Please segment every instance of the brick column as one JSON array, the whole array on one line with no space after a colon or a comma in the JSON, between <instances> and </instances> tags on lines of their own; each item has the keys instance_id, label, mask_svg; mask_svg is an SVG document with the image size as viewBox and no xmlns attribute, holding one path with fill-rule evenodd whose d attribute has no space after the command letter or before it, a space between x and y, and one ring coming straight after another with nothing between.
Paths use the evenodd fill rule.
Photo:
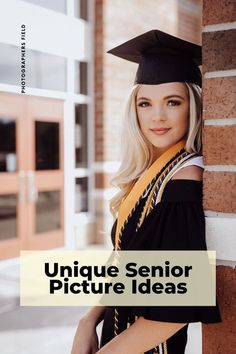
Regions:
<instances>
[{"instance_id":1,"label":"brick column","mask_svg":"<svg viewBox=\"0 0 236 354\"><path fill-rule=\"evenodd\" d=\"M104 51L105 53L104 44L104 0L96 0L94 4L95 15L94 30L95 45L94 47L95 69L94 84L95 90L94 94L95 100L94 105L95 119L94 117L95 125L95 170L94 168L95 176L95 189L94 193L95 213L96 219L94 232L91 236L90 242L94 244L103 242L102 230L104 229L103 202L103 198L102 193L96 193L105 187L104 182L104 177L100 170L96 168L97 165L101 165L104 160L104 139L105 141L104 132L104 62Z\"/></svg>"},{"instance_id":2,"label":"brick column","mask_svg":"<svg viewBox=\"0 0 236 354\"><path fill-rule=\"evenodd\" d=\"M94 48L95 64L95 75L94 79L95 83L95 161L103 161L104 157L104 149L103 118L103 104L104 84L104 80L103 76L104 66L103 62L104 56L104 41L103 34L104 30L103 21L103 0L96 0L95 5L95 23L94 30L95 44Z\"/></svg>"},{"instance_id":3,"label":"brick column","mask_svg":"<svg viewBox=\"0 0 236 354\"><path fill-rule=\"evenodd\" d=\"M210 0L203 0L203 72L204 76L203 85L203 107L204 129L203 133L204 151L203 149L205 167L204 178L204 207L206 214L208 248L217 250L217 293L223 321L221 324L203 325L203 354L235 353L236 347L236 272L235 268L236 262L236 132L236 30L235 22L236 18L236 0L224 0L220 1Z\"/></svg>"}]
</instances>

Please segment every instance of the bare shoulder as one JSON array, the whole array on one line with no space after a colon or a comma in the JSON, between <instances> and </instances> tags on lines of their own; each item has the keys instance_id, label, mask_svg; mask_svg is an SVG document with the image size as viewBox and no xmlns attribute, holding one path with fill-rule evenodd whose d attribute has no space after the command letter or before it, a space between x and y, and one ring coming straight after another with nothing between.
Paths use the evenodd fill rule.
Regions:
<instances>
[{"instance_id":1,"label":"bare shoulder","mask_svg":"<svg viewBox=\"0 0 236 354\"><path fill-rule=\"evenodd\" d=\"M171 179L185 179L196 180L201 181L203 178L203 169L200 167L195 165L191 165L183 168L176 173L175 174Z\"/></svg>"}]
</instances>

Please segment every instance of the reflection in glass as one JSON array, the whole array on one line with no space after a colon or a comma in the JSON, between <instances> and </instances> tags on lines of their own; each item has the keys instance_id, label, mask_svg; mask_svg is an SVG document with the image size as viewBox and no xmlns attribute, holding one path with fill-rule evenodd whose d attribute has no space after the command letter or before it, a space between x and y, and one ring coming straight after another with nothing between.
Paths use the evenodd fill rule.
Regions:
<instances>
[{"instance_id":1,"label":"reflection in glass","mask_svg":"<svg viewBox=\"0 0 236 354\"><path fill-rule=\"evenodd\" d=\"M79 104L75 106L75 155L76 159L75 164L77 168L80 167L87 167L87 147L88 149L87 142L87 105L83 104Z\"/></svg>"},{"instance_id":2,"label":"reflection in glass","mask_svg":"<svg viewBox=\"0 0 236 354\"><path fill-rule=\"evenodd\" d=\"M75 93L87 95L88 93L88 63L86 62L81 62L75 61Z\"/></svg>"},{"instance_id":3,"label":"reflection in glass","mask_svg":"<svg viewBox=\"0 0 236 354\"><path fill-rule=\"evenodd\" d=\"M35 121L35 142L36 140L35 153L36 158L35 165L35 170L50 170L59 169L59 123L55 122L51 122Z\"/></svg>"},{"instance_id":4,"label":"reflection in glass","mask_svg":"<svg viewBox=\"0 0 236 354\"><path fill-rule=\"evenodd\" d=\"M17 200L16 195L0 195L0 240L16 238L17 237L16 233L16 229L17 207Z\"/></svg>"},{"instance_id":5,"label":"reflection in glass","mask_svg":"<svg viewBox=\"0 0 236 354\"><path fill-rule=\"evenodd\" d=\"M75 211L76 213L81 212L87 212L88 210L88 178L86 177L82 177L84 178L76 178L75 185Z\"/></svg>"},{"instance_id":6,"label":"reflection in glass","mask_svg":"<svg viewBox=\"0 0 236 354\"><path fill-rule=\"evenodd\" d=\"M66 0L49 0L51 1L45 0L23 0L43 7L54 10L58 12L64 13L65 14L67 13L66 8Z\"/></svg>"},{"instance_id":7,"label":"reflection in glass","mask_svg":"<svg viewBox=\"0 0 236 354\"><path fill-rule=\"evenodd\" d=\"M46 192L38 192L38 199L36 203L36 222L35 229L36 233L41 233L54 230L57 230L61 228L60 213L60 191L48 191Z\"/></svg>"},{"instance_id":8,"label":"reflection in glass","mask_svg":"<svg viewBox=\"0 0 236 354\"><path fill-rule=\"evenodd\" d=\"M81 18L82 19L86 21L88 21L88 8L89 0L75 0L75 17Z\"/></svg>"},{"instance_id":9,"label":"reflection in glass","mask_svg":"<svg viewBox=\"0 0 236 354\"><path fill-rule=\"evenodd\" d=\"M35 88L53 90L66 91L67 87L66 82L66 58L59 56L41 52L40 51L32 50L27 48L27 68L26 83L27 87L31 87ZM0 83L15 85L20 85L20 67L19 63L20 53L20 47L8 44L0 43L0 50L1 54L0 59Z\"/></svg>"},{"instance_id":10,"label":"reflection in glass","mask_svg":"<svg viewBox=\"0 0 236 354\"><path fill-rule=\"evenodd\" d=\"M16 163L16 121L7 117L0 117L0 172L15 172L17 168Z\"/></svg>"}]
</instances>

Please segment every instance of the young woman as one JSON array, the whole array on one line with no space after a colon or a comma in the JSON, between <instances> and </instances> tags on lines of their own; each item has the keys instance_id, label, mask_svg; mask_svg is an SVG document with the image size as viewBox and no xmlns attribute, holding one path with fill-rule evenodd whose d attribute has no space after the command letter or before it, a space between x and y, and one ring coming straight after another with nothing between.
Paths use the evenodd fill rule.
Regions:
<instances>
[{"instance_id":1,"label":"young woman","mask_svg":"<svg viewBox=\"0 0 236 354\"><path fill-rule=\"evenodd\" d=\"M116 219L112 229L112 240L116 250L206 250L204 213L202 205L202 176L204 167L202 158L201 127L201 74L198 67L201 57L201 47L157 30L153 30L131 40L114 49L110 53L139 63L135 84L128 98L124 120L122 139L123 155L120 168L112 182L121 189L111 201L111 210ZM80 321L73 343L72 354L138 354L142 353L177 354L184 354L187 340L187 330L189 322L217 323L221 321L218 305L212 306L170 306L94 307ZM95 326L104 319L99 350Z\"/></svg>"}]
</instances>

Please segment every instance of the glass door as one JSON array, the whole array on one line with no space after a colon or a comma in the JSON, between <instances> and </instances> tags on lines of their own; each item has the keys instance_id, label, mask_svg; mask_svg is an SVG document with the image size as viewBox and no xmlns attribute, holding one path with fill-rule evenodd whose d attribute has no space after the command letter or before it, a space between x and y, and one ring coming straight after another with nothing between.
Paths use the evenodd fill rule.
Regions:
<instances>
[{"instance_id":1,"label":"glass door","mask_svg":"<svg viewBox=\"0 0 236 354\"><path fill-rule=\"evenodd\" d=\"M63 245L64 223L64 196L63 191L64 187L63 168L63 103L59 100L55 100L40 98L29 97L27 106L29 121L29 136L30 138L29 145L35 148L29 149L29 161L28 178L30 218L29 233L28 241L30 249L45 249L62 246Z\"/></svg>"},{"instance_id":2,"label":"glass door","mask_svg":"<svg viewBox=\"0 0 236 354\"><path fill-rule=\"evenodd\" d=\"M25 142L25 133L27 129L25 109L20 96L8 94L1 94L0 97L0 259L16 256L21 248L25 245L27 231L24 219L28 212L27 209L25 184L23 171L26 169L26 161L23 157L27 152Z\"/></svg>"},{"instance_id":3,"label":"glass door","mask_svg":"<svg viewBox=\"0 0 236 354\"><path fill-rule=\"evenodd\" d=\"M11 94L0 94L0 259L18 256L21 249L48 249L63 246L64 242L64 226L63 163L63 101Z\"/></svg>"}]
</instances>

